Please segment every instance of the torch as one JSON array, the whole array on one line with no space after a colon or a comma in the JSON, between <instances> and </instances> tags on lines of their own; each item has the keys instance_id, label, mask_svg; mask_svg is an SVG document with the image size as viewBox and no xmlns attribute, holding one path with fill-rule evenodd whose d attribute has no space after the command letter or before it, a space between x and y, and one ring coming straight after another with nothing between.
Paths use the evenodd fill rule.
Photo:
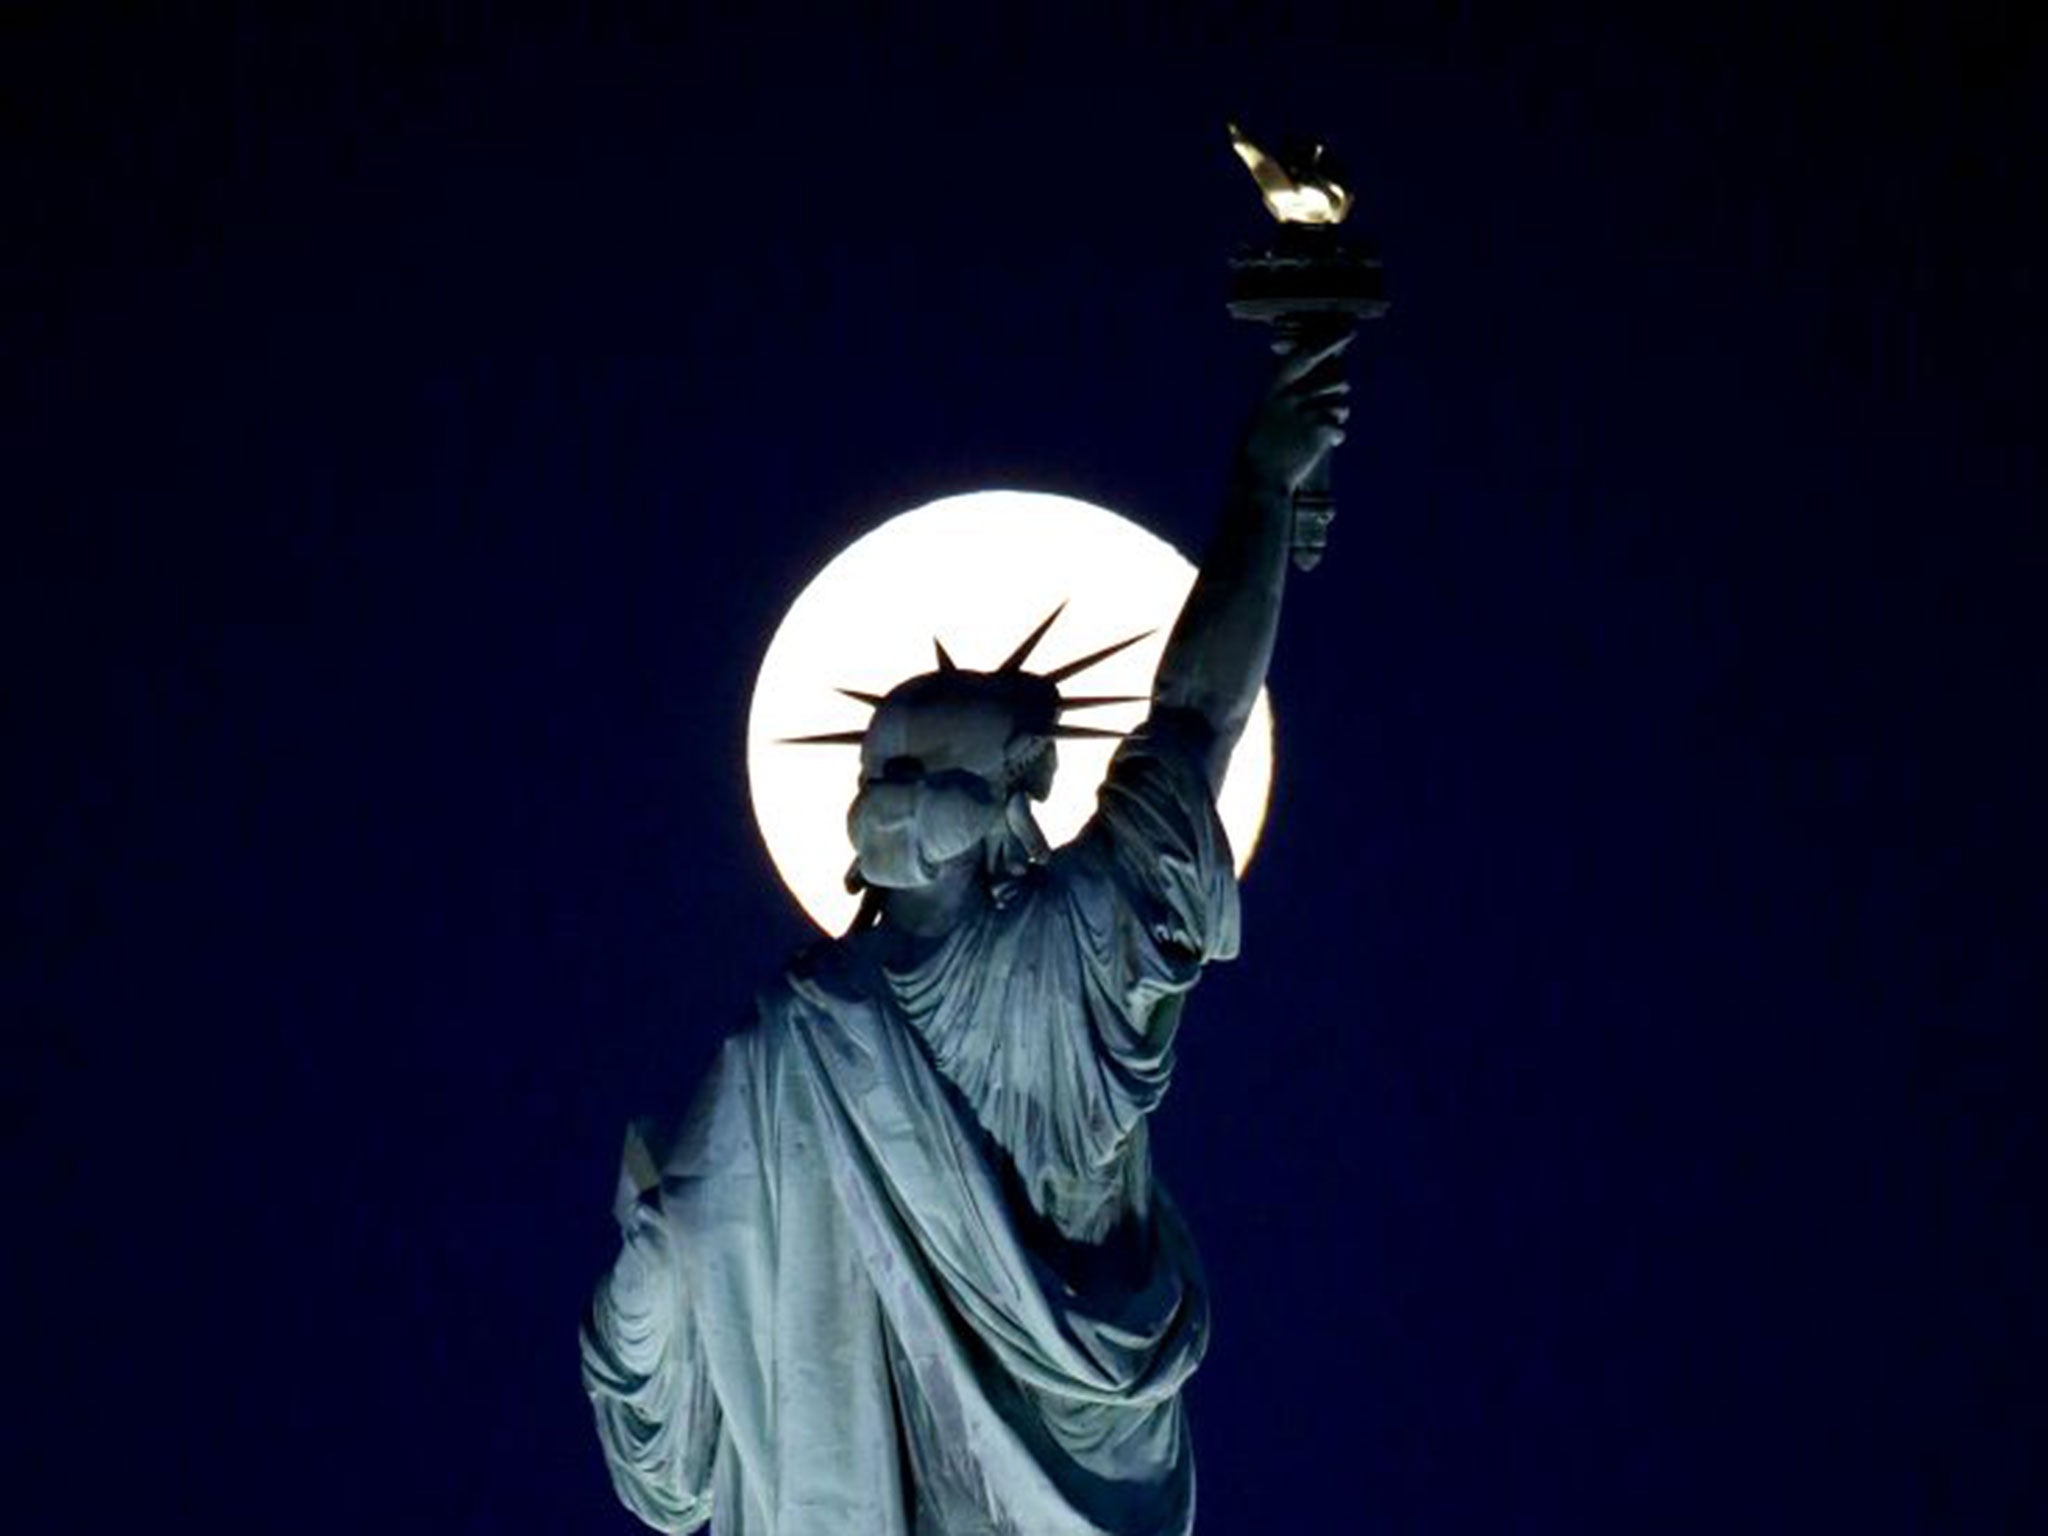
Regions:
<instances>
[{"instance_id":1,"label":"torch","mask_svg":"<svg viewBox=\"0 0 2048 1536\"><path fill-rule=\"evenodd\" d=\"M1250 172L1279 230L1270 246L1243 249L1230 259L1229 313L1236 318L1273 326L1275 350L1284 354L1321 345L1363 320L1377 319L1387 312L1380 258L1369 242L1343 239L1337 231L1351 210L1354 196L1325 147L1319 143L1286 145L1276 154L1267 153L1230 124L1231 145ZM1328 454L1294 494L1293 560L1304 572L1320 562L1334 511Z\"/></svg>"}]
</instances>

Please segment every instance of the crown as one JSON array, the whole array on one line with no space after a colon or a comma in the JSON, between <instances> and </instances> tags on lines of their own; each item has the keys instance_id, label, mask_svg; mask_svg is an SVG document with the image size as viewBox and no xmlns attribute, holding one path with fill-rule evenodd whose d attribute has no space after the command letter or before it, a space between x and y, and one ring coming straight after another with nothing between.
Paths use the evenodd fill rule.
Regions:
<instances>
[{"instance_id":1,"label":"crown","mask_svg":"<svg viewBox=\"0 0 2048 1536\"><path fill-rule=\"evenodd\" d=\"M959 667L938 637L933 640L938 669L902 681L886 695L844 687L837 692L874 710L905 694L944 689L996 694L1008 700L1037 684L1049 692L1045 712L1049 717L1040 733L1053 739L1122 739L1124 732L1066 723L1059 718L1067 712L1120 704L1148 702L1143 696L1068 696L1058 693L1059 685L1149 637L1155 630L1145 630L1042 673L1025 671L1025 664L1067 606L1063 601L1011 651L993 672L977 672ZM868 734L865 728L782 738L782 745L859 746Z\"/></svg>"}]
</instances>

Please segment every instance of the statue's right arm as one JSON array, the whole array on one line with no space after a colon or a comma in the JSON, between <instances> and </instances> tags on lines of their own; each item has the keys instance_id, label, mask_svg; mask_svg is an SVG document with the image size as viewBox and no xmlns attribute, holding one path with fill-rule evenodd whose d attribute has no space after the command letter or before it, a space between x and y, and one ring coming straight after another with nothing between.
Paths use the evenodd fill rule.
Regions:
<instances>
[{"instance_id":1,"label":"statue's right arm","mask_svg":"<svg viewBox=\"0 0 2048 1536\"><path fill-rule=\"evenodd\" d=\"M1212 793L1218 788L1264 682L1273 653L1292 541L1294 491L1342 438L1348 386L1339 373L1341 354L1352 338L1349 332L1328 344L1285 357L1249 426L1235 465L1224 514L1162 656L1153 688L1153 712L1171 714L1184 729L1191 724L1206 743L1205 768Z\"/></svg>"}]
</instances>

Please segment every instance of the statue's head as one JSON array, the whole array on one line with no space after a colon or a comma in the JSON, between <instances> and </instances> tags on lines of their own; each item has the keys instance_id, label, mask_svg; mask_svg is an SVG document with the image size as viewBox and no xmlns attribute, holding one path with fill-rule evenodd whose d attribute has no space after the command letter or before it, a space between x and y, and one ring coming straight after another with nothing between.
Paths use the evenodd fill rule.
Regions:
<instances>
[{"instance_id":1,"label":"statue's head","mask_svg":"<svg viewBox=\"0 0 2048 1536\"><path fill-rule=\"evenodd\" d=\"M848 813L848 832L856 853L851 881L891 890L927 884L947 866L976 853L994 874L1043 859L1047 847L1029 807L1048 795L1056 769L1057 687L1043 677L1022 672L979 673L956 669L924 674L902 683L881 700L861 742L861 783Z\"/></svg>"},{"instance_id":2,"label":"statue's head","mask_svg":"<svg viewBox=\"0 0 2048 1536\"><path fill-rule=\"evenodd\" d=\"M848 831L856 856L847 878L850 889L912 889L935 881L946 870L972 858L997 885L1014 879L1050 852L1030 808L1049 794L1056 768L1059 738L1116 736L1120 733L1064 724L1060 715L1068 710L1134 699L1062 697L1059 683L1145 637L1134 636L1044 674L1024 670L1024 662L1060 613L1056 610L992 673L962 669L937 645L938 669L910 678L884 695L847 692L875 710L866 730L800 738L804 744L859 744L861 757L860 783L848 813Z\"/></svg>"}]
</instances>

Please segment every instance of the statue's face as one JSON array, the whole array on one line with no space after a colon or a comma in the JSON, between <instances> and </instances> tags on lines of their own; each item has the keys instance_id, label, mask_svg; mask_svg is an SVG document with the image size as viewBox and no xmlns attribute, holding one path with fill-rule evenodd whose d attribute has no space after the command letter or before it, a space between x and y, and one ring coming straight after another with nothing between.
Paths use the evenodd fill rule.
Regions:
<instances>
[{"instance_id":1,"label":"statue's face","mask_svg":"<svg viewBox=\"0 0 2048 1536\"><path fill-rule=\"evenodd\" d=\"M870 885L885 889L911 889L934 882L949 865L976 856L1004 821L1004 799L987 779L956 769L926 773L911 758L894 759L884 777L864 780L849 811L849 834L854 844L859 875Z\"/></svg>"},{"instance_id":2,"label":"statue's face","mask_svg":"<svg viewBox=\"0 0 2048 1536\"><path fill-rule=\"evenodd\" d=\"M1015 712L1002 701L964 688L952 691L926 689L920 695L886 700L878 709L862 745L862 780L847 819L861 879L881 889L908 889L930 883L949 865L976 855L1003 829L1009 797L1020 790L1042 796L1051 776L1050 743L1018 731Z\"/></svg>"}]
</instances>

